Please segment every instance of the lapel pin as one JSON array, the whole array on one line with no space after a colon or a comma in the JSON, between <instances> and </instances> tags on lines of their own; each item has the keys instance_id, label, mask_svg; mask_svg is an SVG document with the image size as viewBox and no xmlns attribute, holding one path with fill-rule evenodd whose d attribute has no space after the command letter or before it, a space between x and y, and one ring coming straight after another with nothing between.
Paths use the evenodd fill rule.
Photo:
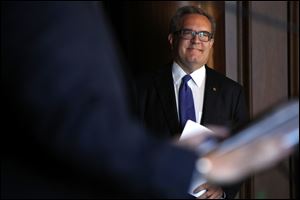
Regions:
<instances>
[{"instance_id":1,"label":"lapel pin","mask_svg":"<svg viewBox=\"0 0 300 200\"><path fill-rule=\"evenodd\" d=\"M215 91L217 91L216 87L213 87L213 91L217 92Z\"/></svg>"}]
</instances>

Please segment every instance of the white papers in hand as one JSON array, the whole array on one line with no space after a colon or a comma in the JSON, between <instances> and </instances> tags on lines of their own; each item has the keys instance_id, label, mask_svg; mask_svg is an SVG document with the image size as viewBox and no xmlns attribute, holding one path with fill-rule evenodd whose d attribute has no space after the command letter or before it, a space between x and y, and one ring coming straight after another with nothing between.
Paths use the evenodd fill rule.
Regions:
<instances>
[{"instance_id":1,"label":"white papers in hand","mask_svg":"<svg viewBox=\"0 0 300 200\"><path fill-rule=\"evenodd\" d=\"M201 125L201 124L188 120L179 139L180 140L186 139L191 137L205 133L209 133L210 131L212 134L212 131L204 126ZM200 176L198 173L195 173L193 177L192 182L189 189L188 193L198 198L200 196L206 192L206 190L202 190L199 192L195 194L193 192L197 187L206 182L206 180L201 177Z\"/></svg>"},{"instance_id":2,"label":"white papers in hand","mask_svg":"<svg viewBox=\"0 0 300 200\"><path fill-rule=\"evenodd\" d=\"M212 131L204 126L201 125L201 124L194 122L190 120L189 119L186 123L182 133L179 139L180 140L186 139L190 137L205 133L211 132L212 134Z\"/></svg>"}]
</instances>

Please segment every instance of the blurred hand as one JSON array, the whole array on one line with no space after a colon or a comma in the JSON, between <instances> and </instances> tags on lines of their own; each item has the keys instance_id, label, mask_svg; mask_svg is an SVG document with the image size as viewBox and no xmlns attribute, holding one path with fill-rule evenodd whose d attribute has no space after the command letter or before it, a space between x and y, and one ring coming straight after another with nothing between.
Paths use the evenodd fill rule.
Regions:
<instances>
[{"instance_id":1,"label":"blurred hand","mask_svg":"<svg viewBox=\"0 0 300 200\"><path fill-rule=\"evenodd\" d=\"M280 161L287 157L292 153L294 149L286 145L286 141L283 134L279 134L277 135L273 135L269 137L265 137L257 138L256 140L243 145L237 148L231 149L230 151L225 149L217 149L207 154L203 157L198 160L197 164L197 168L208 181L218 183L233 183L238 181L256 172L272 167Z\"/></svg>"},{"instance_id":2,"label":"blurred hand","mask_svg":"<svg viewBox=\"0 0 300 200\"><path fill-rule=\"evenodd\" d=\"M213 185L208 183L205 183L196 188L193 192L196 193L200 192L201 190L205 190L207 191L196 199L219 199L223 196L223 192L224 193L222 188L218 186Z\"/></svg>"}]
</instances>

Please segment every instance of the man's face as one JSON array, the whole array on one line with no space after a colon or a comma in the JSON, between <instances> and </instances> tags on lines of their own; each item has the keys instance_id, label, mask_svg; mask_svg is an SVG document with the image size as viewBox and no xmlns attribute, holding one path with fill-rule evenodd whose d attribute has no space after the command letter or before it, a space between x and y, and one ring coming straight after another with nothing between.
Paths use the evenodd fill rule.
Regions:
<instances>
[{"instance_id":1,"label":"man's face","mask_svg":"<svg viewBox=\"0 0 300 200\"><path fill-rule=\"evenodd\" d=\"M199 36L195 35L192 39L185 39L177 35L169 34L169 41L173 49L175 57L175 61L187 72L191 73L202 66L207 63L209 55L210 50L213 44L213 39L206 42L200 41ZM209 20L204 16L197 14L188 14L183 17L180 29L189 29L197 32L201 31L205 31L211 33L211 24Z\"/></svg>"}]
</instances>

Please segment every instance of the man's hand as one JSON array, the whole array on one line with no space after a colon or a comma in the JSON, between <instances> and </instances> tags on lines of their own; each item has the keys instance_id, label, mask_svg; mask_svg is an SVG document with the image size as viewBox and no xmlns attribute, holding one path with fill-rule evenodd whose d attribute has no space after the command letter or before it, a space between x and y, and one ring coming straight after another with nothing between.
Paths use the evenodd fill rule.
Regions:
<instances>
[{"instance_id":1,"label":"man's hand","mask_svg":"<svg viewBox=\"0 0 300 200\"><path fill-rule=\"evenodd\" d=\"M219 199L223 197L223 193L224 193L222 188L218 186L212 185L208 183L204 183L198 187L192 192L197 193L203 190L206 190L206 192L197 198L200 199Z\"/></svg>"}]
</instances>

